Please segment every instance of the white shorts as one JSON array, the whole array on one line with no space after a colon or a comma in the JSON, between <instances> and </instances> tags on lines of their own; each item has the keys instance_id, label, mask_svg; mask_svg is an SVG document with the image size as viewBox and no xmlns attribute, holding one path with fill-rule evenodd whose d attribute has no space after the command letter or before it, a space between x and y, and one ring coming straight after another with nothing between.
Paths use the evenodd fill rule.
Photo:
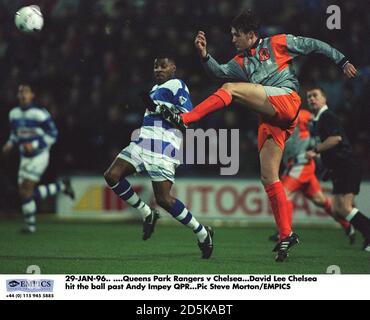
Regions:
<instances>
[{"instance_id":1,"label":"white shorts","mask_svg":"<svg viewBox=\"0 0 370 320\"><path fill-rule=\"evenodd\" d=\"M42 152L42 153L33 157L23 157L21 156L18 174L18 185L22 184L24 180L30 180L34 182L39 182L47 167L49 163L49 152Z\"/></svg>"},{"instance_id":2,"label":"white shorts","mask_svg":"<svg viewBox=\"0 0 370 320\"><path fill-rule=\"evenodd\" d=\"M166 181L170 181L174 184L175 176L175 171L178 166L178 164L171 161L159 155L154 155L149 152L146 152L140 147L135 143L131 142L130 145L123 149L117 157L126 161L133 165L137 173L146 171L149 175L152 181L157 182Z\"/></svg>"}]
</instances>

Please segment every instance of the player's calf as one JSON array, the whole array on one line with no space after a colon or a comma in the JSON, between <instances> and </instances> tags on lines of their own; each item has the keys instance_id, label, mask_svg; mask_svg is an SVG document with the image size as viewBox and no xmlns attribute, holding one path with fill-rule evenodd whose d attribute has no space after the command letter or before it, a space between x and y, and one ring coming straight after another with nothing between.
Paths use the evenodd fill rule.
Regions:
<instances>
[{"instance_id":1,"label":"player's calf","mask_svg":"<svg viewBox=\"0 0 370 320\"><path fill-rule=\"evenodd\" d=\"M169 195L156 195L156 201L159 206L165 210L169 212L170 212L176 201L177 200Z\"/></svg>"},{"instance_id":2,"label":"player's calf","mask_svg":"<svg viewBox=\"0 0 370 320\"><path fill-rule=\"evenodd\" d=\"M35 232L36 230L36 211L37 209L35 200L33 198L30 198L26 199L22 199L22 203L21 208L22 206L22 212L24 220L24 226L21 231L22 233L26 234L30 234Z\"/></svg>"},{"instance_id":3,"label":"player's calf","mask_svg":"<svg viewBox=\"0 0 370 320\"><path fill-rule=\"evenodd\" d=\"M19 187L19 196L20 194L22 212L24 220L24 226L21 231L22 233L26 234L30 234L36 232L36 209L37 211L36 203L33 197L34 188L36 183L32 181L25 180Z\"/></svg>"},{"instance_id":4,"label":"player's calf","mask_svg":"<svg viewBox=\"0 0 370 320\"><path fill-rule=\"evenodd\" d=\"M121 178L117 183L113 184L111 180L107 182L113 192L124 201L130 205L134 208L138 210L144 222L148 216L152 214L152 209L143 201L141 199L138 195L133 189L130 183L125 178Z\"/></svg>"}]
</instances>

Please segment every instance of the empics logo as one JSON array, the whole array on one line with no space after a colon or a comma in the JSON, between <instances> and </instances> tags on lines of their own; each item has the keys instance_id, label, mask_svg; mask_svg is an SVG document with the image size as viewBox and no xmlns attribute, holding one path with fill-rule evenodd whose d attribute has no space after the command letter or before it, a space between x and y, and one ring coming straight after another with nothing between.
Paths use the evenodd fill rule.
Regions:
<instances>
[{"instance_id":1,"label":"empics logo","mask_svg":"<svg viewBox=\"0 0 370 320\"><path fill-rule=\"evenodd\" d=\"M14 281L10 281L8 285L9 285L9 287L13 288L21 284L20 283L20 282L13 280Z\"/></svg>"},{"instance_id":2,"label":"empics logo","mask_svg":"<svg viewBox=\"0 0 370 320\"><path fill-rule=\"evenodd\" d=\"M37 279L33 280L27 279L13 279L11 280L6 280L7 291L10 292L18 291L31 292L53 292L54 282L53 280L45 279Z\"/></svg>"}]
</instances>

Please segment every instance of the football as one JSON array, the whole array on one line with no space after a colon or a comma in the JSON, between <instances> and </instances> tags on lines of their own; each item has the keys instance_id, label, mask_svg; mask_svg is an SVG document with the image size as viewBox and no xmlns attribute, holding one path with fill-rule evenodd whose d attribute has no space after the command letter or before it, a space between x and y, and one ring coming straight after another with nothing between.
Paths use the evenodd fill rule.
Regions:
<instances>
[{"instance_id":1,"label":"football","mask_svg":"<svg viewBox=\"0 0 370 320\"><path fill-rule=\"evenodd\" d=\"M44 22L43 16L39 7L34 5L23 7L15 13L15 23L18 29L26 33L36 32L41 30L43 26Z\"/></svg>"}]
</instances>

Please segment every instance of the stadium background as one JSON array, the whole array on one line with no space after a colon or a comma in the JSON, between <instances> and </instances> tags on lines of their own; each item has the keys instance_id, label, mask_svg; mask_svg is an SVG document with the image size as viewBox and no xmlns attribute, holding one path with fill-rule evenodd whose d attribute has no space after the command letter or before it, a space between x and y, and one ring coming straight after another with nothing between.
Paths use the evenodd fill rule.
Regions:
<instances>
[{"instance_id":1,"label":"stadium background","mask_svg":"<svg viewBox=\"0 0 370 320\"><path fill-rule=\"evenodd\" d=\"M301 86L301 97L310 83L316 83L327 91L330 108L340 117L362 161L365 179L370 179L370 110L369 106L370 96L370 44L369 40L370 20L369 3L364 1L288 0L243 1L239 0L179 0L175 1L123 0L0 0L0 144L5 143L9 135L8 112L16 103L16 90L20 81L30 81L36 85L38 94L37 101L48 108L56 122L59 132L59 140L52 150L50 165L42 181L47 182L61 176L86 176L101 177L101 188L105 187L101 175L123 146L127 145L132 131L140 126L142 117L142 106L137 94L152 87L152 61L157 53L168 52L176 54L178 69L177 75L185 81L190 89L193 103L198 103L220 84L209 80L203 71L193 45L193 40L197 30L204 30L207 34L209 52L220 61L226 61L233 57L234 49L230 41L229 22L243 8L251 6L262 19L261 36L279 33L288 33L316 38L327 42L347 55L360 72L358 77L352 81L346 80L339 69L325 58L315 55L299 59L296 66ZM256 142L257 117L243 108L237 106L210 116L198 123L200 128L240 128L240 171L236 177L239 185L245 183L260 188L258 180L259 169ZM20 217L16 181L18 157L14 152L9 159L0 158L0 217ZM45 27L41 33L34 35L22 35L14 26L13 17L18 8L29 4L39 4L45 16ZM176 176L205 181L222 183L222 179L217 179L219 170L217 166L183 166ZM326 8L334 3L341 7L342 30L330 30L326 28ZM41 212L55 212L56 206L53 201L41 203ZM365 210L369 213L370 205L365 200ZM16 223L9 230L16 229Z\"/></svg>"}]
</instances>

